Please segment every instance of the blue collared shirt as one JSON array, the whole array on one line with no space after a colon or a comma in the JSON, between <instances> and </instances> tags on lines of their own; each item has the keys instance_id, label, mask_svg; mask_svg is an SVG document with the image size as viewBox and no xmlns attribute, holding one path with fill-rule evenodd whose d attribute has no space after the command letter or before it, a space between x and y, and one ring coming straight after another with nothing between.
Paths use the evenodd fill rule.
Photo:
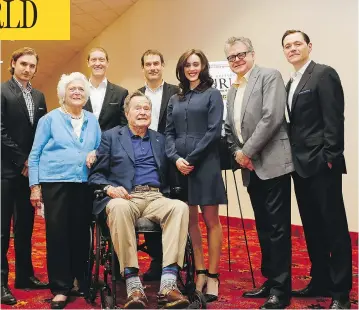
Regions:
<instances>
[{"instance_id":1,"label":"blue collared shirt","mask_svg":"<svg viewBox=\"0 0 359 310\"><path fill-rule=\"evenodd\" d=\"M153 155L151 142L147 131L144 137L142 139L140 136L134 135L129 128L129 133L130 135L134 153L135 163L135 173L134 186L141 185L147 185L160 188L161 186L160 178L154 156Z\"/></svg>"},{"instance_id":2,"label":"blue collared shirt","mask_svg":"<svg viewBox=\"0 0 359 310\"><path fill-rule=\"evenodd\" d=\"M84 119L79 138L75 133L71 121L71 116L60 111L60 109L55 109L41 118L37 126L34 142L30 153L28 162L29 170L29 184L30 186L44 182L77 182L75 183L87 182L88 176L88 169L86 165L86 158L88 153L94 150L99 146L101 139L101 130L97 120L93 114L84 110Z\"/></svg>"}]
</instances>

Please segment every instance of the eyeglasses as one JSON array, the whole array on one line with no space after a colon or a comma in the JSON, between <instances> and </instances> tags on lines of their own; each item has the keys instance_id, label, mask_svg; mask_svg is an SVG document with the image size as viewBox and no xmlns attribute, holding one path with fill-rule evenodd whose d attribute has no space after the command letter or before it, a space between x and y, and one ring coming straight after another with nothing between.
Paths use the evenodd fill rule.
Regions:
<instances>
[{"instance_id":1,"label":"eyeglasses","mask_svg":"<svg viewBox=\"0 0 359 310\"><path fill-rule=\"evenodd\" d=\"M240 60L244 59L247 55L247 54L253 52L251 51L244 51L246 52L241 52L235 55L231 55L227 57L227 60L230 62L234 62L236 59L237 58Z\"/></svg>"},{"instance_id":2,"label":"eyeglasses","mask_svg":"<svg viewBox=\"0 0 359 310\"><path fill-rule=\"evenodd\" d=\"M84 93L85 91L85 89L81 87L72 87L68 89L70 93L76 93L76 92L80 93Z\"/></svg>"}]
</instances>

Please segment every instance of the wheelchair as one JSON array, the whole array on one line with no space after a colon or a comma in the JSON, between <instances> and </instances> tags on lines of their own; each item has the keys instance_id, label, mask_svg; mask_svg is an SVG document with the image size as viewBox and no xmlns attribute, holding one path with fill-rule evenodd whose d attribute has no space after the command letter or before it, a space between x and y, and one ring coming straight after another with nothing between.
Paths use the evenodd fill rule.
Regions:
<instances>
[{"instance_id":1,"label":"wheelchair","mask_svg":"<svg viewBox=\"0 0 359 310\"><path fill-rule=\"evenodd\" d=\"M94 304L99 292L101 307L103 309L114 309L118 308L116 304L116 281L119 281L117 274L118 263L116 259L116 254L111 239L109 229L106 223L104 212L99 213L101 214L95 216L91 226L91 240L88 264L88 286L86 294L86 298L87 302ZM194 259L194 255L191 240L188 233L185 251L184 263L182 268L178 271L178 287L182 293L188 297L190 304L188 308L197 309L206 309L206 302L203 294L196 289L194 279L195 270ZM145 218L141 218L137 220L135 227L137 243L137 250L142 251L148 254L147 246L145 242L140 242L139 235L145 233L161 233L161 226ZM95 199L101 199L106 194L101 190L95 190ZM108 278L111 277L111 284Z\"/></svg>"}]
</instances>

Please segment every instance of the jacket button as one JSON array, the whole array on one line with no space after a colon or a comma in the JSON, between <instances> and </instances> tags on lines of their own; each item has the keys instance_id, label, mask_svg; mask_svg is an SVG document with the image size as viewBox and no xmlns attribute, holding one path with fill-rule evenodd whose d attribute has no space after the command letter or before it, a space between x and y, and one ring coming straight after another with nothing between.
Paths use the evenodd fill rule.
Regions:
<instances>
[{"instance_id":1,"label":"jacket button","mask_svg":"<svg viewBox=\"0 0 359 310\"><path fill-rule=\"evenodd\" d=\"M295 143L291 143L291 147L292 145L293 147L297 145Z\"/></svg>"}]
</instances>

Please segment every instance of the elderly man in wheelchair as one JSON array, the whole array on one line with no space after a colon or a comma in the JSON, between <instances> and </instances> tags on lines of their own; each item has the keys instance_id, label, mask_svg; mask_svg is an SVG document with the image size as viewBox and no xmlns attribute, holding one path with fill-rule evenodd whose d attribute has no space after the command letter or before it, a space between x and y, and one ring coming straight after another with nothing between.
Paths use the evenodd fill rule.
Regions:
<instances>
[{"instance_id":1,"label":"elderly man in wheelchair","mask_svg":"<svg viewBox=\"0 0 359 310\"><path fill-rule=\"evenodd\" d=\"M187 239L189 215L188 207L183 201L166 198L164 194L169 190L166 184L167 159L165 155L165 140L164 136L148 128L151 122L151 100L138 90L126 97L124 108L128 122L128 126L114 128L103 133L101 143L96 153L96 161L92 168L89 179L89 184L104 190L107 196L94 202L94 215L104 211L107 217L107 222L114 248L119 260L121 273L126 281L127 299L124 308L146 308L148 304L141 281L138 275L139 269L137 254L137 244L135 230L135 224L138 218L143 217L160 224L162 231L163 257L163 266L160 287L158 295L158 303L160 307L169 308L186 308L190 303L177 287L177 281L178 269L182 267Z\"/></svg>"}]
</instances>

